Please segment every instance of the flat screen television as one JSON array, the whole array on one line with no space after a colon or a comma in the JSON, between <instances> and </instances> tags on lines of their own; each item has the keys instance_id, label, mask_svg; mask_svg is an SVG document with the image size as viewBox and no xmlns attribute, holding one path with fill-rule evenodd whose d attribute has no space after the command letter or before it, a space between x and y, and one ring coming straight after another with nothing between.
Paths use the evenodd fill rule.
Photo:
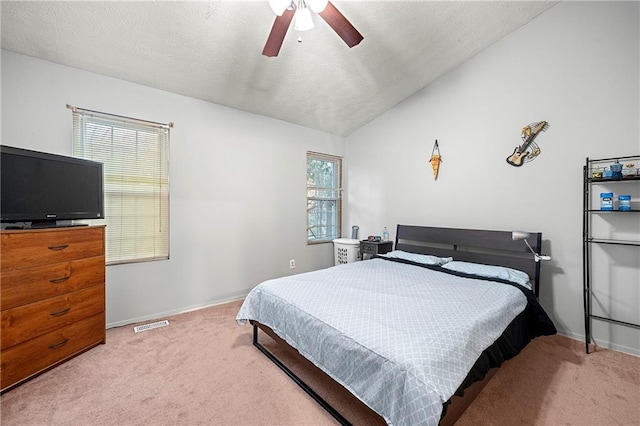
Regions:
<instances>
[{"instance_id":1,"label":"flat screen television","mask_svg":"<svg viewBox=\"0 0 640 426\"><path fill-rule=\"evenodd\" d=\"M103 168L102 163L65 156L0 145L0 223L23 223L22 227L43 227L68 226L72 223L60 222L81 219L102 219L104 215Z\"/></svg>"}]
</instances>

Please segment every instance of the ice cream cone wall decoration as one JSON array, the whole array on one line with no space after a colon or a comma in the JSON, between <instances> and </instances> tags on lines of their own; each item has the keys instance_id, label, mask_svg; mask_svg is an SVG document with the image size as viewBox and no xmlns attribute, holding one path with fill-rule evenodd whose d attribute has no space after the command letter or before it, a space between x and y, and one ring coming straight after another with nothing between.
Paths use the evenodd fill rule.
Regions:
<instances>
[{"instance_id":1,"label":"ice cream cone wall decoration","mask_svg":"<svg viewBox=\"0 0 640 426\"><path fill-rule=\"evenodd\" d=\"M439 168L439 166L442 161L440 153L439 154L439 149L437 140L436 140L433 148L432 153L430 160L433 170L434 180L437 180Z\"/></svg>"}]
</instances>

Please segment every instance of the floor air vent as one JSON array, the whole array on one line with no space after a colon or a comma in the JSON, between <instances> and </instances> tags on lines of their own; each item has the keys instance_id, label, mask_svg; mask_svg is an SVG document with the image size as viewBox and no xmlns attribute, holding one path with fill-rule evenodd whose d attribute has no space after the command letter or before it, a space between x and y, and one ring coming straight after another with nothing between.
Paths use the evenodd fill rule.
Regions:
<instances>
[{"instance_id":1,"label":"floor air vent","mask_svg":"<svg viewBox=\"0 0 640 426\"><path fill-rule=\"evenodd\" d=\"M169 325L169 324L168 320L162 320L164 321L160 321L143 325L137 326L134 327L134 332L136 333L165 326Z\"/></svg>"}]
</instances>

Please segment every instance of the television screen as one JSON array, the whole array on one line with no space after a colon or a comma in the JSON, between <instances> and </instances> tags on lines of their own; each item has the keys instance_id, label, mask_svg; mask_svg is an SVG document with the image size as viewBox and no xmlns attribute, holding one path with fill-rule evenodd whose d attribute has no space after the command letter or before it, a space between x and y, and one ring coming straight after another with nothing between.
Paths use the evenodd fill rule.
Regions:
<instances>
[{"instance_id":1,"label":"television screen","mask_svg":"<svg viewBox=\"0 0 640 426\"><path fill-rule=\"evenodd\" d=\"M104 215L103 186L103 163L70 157L5 146L0 146L0 222L32 222L32 226L44 226L55 225L57 221L80 219L102 219Z\"/></svg>"}]
</instances>

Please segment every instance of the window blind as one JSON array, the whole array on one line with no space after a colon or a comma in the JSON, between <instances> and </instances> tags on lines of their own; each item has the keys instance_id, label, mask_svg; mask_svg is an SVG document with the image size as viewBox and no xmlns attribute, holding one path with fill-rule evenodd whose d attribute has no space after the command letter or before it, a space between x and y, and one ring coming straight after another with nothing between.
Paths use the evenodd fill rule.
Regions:
<instances>
[{"instance_id":1,"label":"window blind","mask_svg":"<svg viewBox=\"0 0 640 426\"><path fill-rule=\"evenodd\" d=\"M105 219L90 222L106 224L106 264L113 264L164 259L169 258L169 190L168 165L169 126L76 108L72 108L73 124L73 156L102 162L104 171Z\"/></svg>"}]
</instances>

